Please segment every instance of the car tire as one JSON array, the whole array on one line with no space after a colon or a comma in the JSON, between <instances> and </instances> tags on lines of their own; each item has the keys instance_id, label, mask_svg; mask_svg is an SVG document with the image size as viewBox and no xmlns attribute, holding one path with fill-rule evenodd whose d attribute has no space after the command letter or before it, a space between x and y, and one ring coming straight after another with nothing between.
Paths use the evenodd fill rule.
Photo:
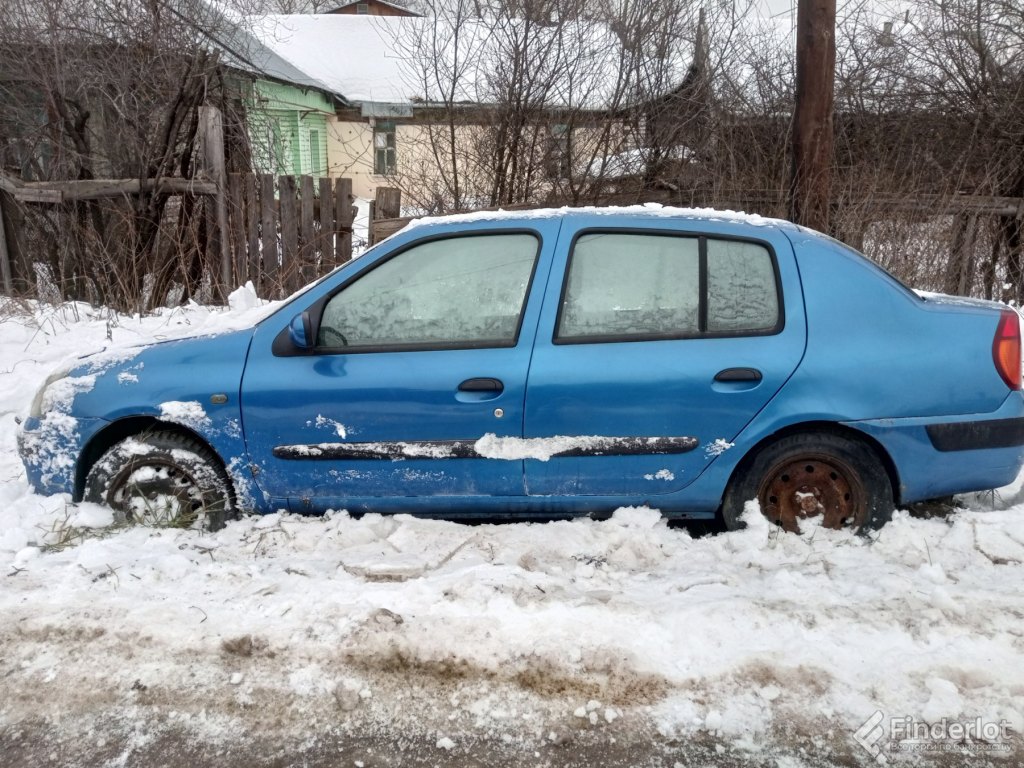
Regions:
<instances>
[{"instance_id":1,"label":"car tire","mask_svg":"<svg viewBox=\"0 0 1024 768\"><path fill-rule=\"evenodd\" d=\"M114 511L115 524L189 528L196 527L208 530L219 530L234 513L234 501L231 483L216 455L198 440L175 432L159 431L138 435L115 444L90 469L85 484L84 501L107 505Z\"/></svg>"},{"instance_id":2,"label":"car tire","mask_svg":"<svg viewBox=\"0 0 1024 768\"><path fill-rule=\"evenodd\" d=\"M821 515L824 519L823 526L831 528L850 528L862 533L879 528L892 518L893 494L889 478L877 454L865 443L828 432L813 432L787 436L766 446L740 465L723 498L722 516L727 529L734 530L746 527L741 518L747 500L757 499L765 517L788 532L800 532L799 520Z\"/></svg>"}]
</instances>

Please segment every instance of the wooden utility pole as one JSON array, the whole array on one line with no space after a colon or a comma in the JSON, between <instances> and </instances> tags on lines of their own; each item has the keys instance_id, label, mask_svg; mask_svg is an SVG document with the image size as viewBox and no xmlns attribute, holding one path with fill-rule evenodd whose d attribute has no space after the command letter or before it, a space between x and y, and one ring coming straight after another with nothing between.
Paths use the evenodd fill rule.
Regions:
<instances>
[{"instance_id":1,"label":"wooden utility pole","mask_svg":"<svg viewBox=\"0 0 1024 768\"><path fill-rule=\"evenodd\" d=\"M789 195L789 217L796 223L825 232L829 231L829 210L831 187L831 168L833 148L833 110L834 96L836 0L798 0L796 39L796 93L792 140L792 164Z\"/></svg>"}]
</instances>

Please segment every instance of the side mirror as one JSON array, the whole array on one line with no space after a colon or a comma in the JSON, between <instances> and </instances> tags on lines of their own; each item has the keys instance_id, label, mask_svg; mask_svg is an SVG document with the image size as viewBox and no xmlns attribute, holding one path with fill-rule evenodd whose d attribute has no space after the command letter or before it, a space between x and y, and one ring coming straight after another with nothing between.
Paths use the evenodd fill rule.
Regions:
<instances>
[{"instance_id":1,"label":"side mirror","mask_svg":"<svg viewBox=\"0 0 1024 768\"><path fill-rule=\"evenodd\" d=\"M309 311L305 311L293 317L289 326L289 335L292 342L296 348L306 351L312 349L315 341L313 337L312 324Z\"/></svg>"}]
</instances>

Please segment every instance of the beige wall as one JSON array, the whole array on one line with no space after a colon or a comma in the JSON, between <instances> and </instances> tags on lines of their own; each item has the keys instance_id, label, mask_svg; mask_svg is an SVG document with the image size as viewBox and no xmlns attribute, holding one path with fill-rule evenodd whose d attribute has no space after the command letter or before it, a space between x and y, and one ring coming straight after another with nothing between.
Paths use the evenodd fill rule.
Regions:
<instances>
[{"instance_id":1,"label":"beige wall","mask_svg":"<svg viewBox=\"0 0 1024 768\"><path fill-rule=\"evenodd\" d=\"M336 119L328 119L327 134L327 155L329 176L336 178L351 178L353 183L353 194L358 197L374 198L376 186L388 186L384 178L373 174L372 130L366 122L343 122Z\"/></svg>"},{"instance_id":2,"label":"beige wall","mask_svg":"<svg viewBox=\"0 0 1024 768\"><path fill-rule=\"evenodd\" d=\"M373 199L378 186L397 187L403 190L403 204L415 207L428 207L436 192L443 194L443 180L434 152L435 144L447 145L443 132L447 130L445 126L396 125L396 155L398 172L392 177L374 174L373 129L368 122L342 121L334 119L329 121L327 148L330 177L352 179L354 194L359 197ZM470 168L475 167L473 147L477 146L480 128L476 126L462 126L457 128L460 153L459 161L460 173L466 177L463 183L475 188L468 177ZM432 142L432 134L439 139Z\"/></svg>"},{"instance_id":3,"label":"beige wall","mask_svg":"<svg viewBox=\"0 0 1024 768\"><path fill-rule=\"evenodd\" d=\"M452 176L446 155L450 143L445 125L398 124L396 128L396 151L397 173L389 177L374 174L373 130L368 121L341 121L335 118L328 121L327 157L330 177L352 179L354 195L373 200L378 186L396 187L402 190L403 207L414 212L436 210L438 200L450 205L452 194L446 183ZM464 208L486 207L491 180L483 176L488 165L486 129L480 126L465 125L456 127L460 192ZM579 127L573 134L574 177L584 175L603 132L599 126ZM616 123L613 127L613 141L620 146L630 144L622 125ZM537 179L537 194L543 194L555 184L542 178ZM435 148L441 153L444 170L439 169Z\"/></svg>"}]
</instances>

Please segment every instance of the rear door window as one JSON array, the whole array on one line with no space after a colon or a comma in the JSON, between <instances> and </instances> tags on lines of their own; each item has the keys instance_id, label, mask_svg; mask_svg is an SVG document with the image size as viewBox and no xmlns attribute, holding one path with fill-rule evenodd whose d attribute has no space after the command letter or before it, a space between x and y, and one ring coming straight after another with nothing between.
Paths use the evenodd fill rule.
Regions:
<instances>
[{"instance_id":1,"label":"rear door window","mask_svg":"<svg viewBox=\"0 0 1024 768\"><path fill-rule=\"evenodd\" d=\"M769 248L760 243L700 236L636 233L599 232L582 234L575 242L569 263L555 335L555 343L577 343L673 339L707 336L764 334L779 331L781 308L774 258Z\"/></svg>"}]
</instances>

